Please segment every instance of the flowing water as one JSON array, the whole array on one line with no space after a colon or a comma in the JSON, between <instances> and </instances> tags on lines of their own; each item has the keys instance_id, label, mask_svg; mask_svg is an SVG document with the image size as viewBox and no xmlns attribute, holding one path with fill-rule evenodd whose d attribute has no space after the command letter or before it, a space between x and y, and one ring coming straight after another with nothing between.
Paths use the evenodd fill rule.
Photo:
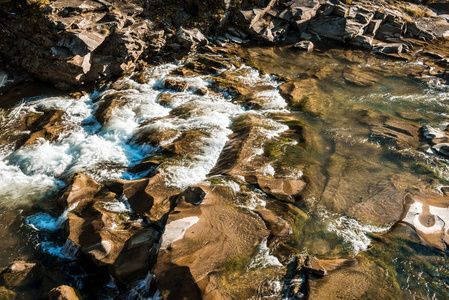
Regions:
<instances>
[{"instance_id":1,"label":"flowing water","mask_svg":"<svg viewBox=\"0 0 449 300\"><path fill-rule=\"evenodd\" d=\"M2 112L0 155L0 230L3 238L0 248L0 267L5 267L15 260L41 260L49 267L62 266L70 275L67 281L82 290L89 290L89 268L76 262L76 250L63 239L64 216L56 207L56 201L75 173L82 172L102 183L112 179L133 179L146 176L148 171L136 171L134 167L145 159L163 156L163 149L185 133L194 134L197 141L191 153L165 158L159 170L165 174L169 185L183 189L211 178L235 191L240 189L238 175L233 179L210 175L220 157L235 123L251 115L260 122L257 140L252 142L248 161L268 160L258 172L270 176L277 174L293 179L306 178L309 188L291 208L295 213L292 235L278 248L265 239L247 266L248 271L282 267L291 254L310 255L322 258L363 257L386 272L385 279L400 299L444 299L449 297L449 274L447 252L427 245L407 226L395 225L402 214L406 215L405 223L413 224L413 217L424 209L416 204L408 211L402 212L402 200L407 193L413 194L423 190L436 190L448 184L448 160L433 153L422 139L415 145L400 145L380 134L372 134L387 126L384 120L392 120L393 127L430 125L443 130L448 124L449 89L434 78L416 78L423 68L419 62L406 63L389 61L356 51L336 50L311 54L276 48L251 48L238 51L244 62L236 56L209 54L211 58L223 62L223 67L207 74L181 75L176 70L197 60L199 56L192 56L185 61L150 67L137 74L124 77L101 90L75 99L68 96L42 96L26 98L23 103ZM65 130L52 140L41 139L23 146L18 142L31 133L22 125L27 119L49 110L62 110ZM280 84L291 79L308 81L305 91L309 102L301 107L290 106L280 93ZM265 194L256 188L242 208L250 210L266 206ZM115 283L108 276L92 298L114 298ZM305 141L299 142L285 136L289 129L300 126L306 133ZM99 120L98 111L113 98L117 102L104 120ZM152 274L130 291L129 298L139 298ZM188 87L183 91L165 89L167 80L182 82ZM155 132L159 137L157 145L142 142L142 135ZM282 293L279 281L273 280L270 284L274 299ZM354 78L363 73L373 76L366 84L354 84ZM432 210L435 215L446 216L449 211L447 206ZM334 285L330 280L315 285L324 289ZM279 215L288 213L271 199L269 205L284 211ZM127 206L121 203L112 210L127 211ZM439 226L446 229L445 218Z\"/></svg>"}]
</instances>

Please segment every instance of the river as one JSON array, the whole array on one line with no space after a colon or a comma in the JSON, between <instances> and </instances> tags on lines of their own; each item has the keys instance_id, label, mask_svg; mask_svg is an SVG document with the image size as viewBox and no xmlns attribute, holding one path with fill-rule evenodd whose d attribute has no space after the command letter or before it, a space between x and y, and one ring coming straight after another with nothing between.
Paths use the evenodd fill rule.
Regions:
<instances>
[{"instance_id":1,"label":"river","mask_svg":"<svg viewBox=\"0 0 449 300\"><path fill-rule=\"evenodd\" d=\"M27 97L16 106L2 110L0 145L0 230L3 238L0 248L0 265L3 269L15 260L40 261L49 270L62 270L65 282L83 291L89 299L108 299L124 294L107 274L99 274L73 255L67 245L64 224L66 217L56 203L76 173L87 174L101 184L117 179L133 180L147 177L154 169L137 168L143 161L157 160L166 185L180 191L197 184L222 186L235 191L248 190L246 200L235 205L249 212L263 208L270 209L291 223L291 234L287 237L265 239L244 268L244 275L255 280L268 279L270 283L259 297L268 299L289 298L282 278L291 257L316 257L320 259L357 259L359 263L330 272L324 279L310 280L305 296L315 300L338 295L343 298L445 299L449 297L449 272L445 238L435 238L433 234L446 231L449 201L444 197L442 188L448 184L448 159L435 153L417 131L426 124L443 131L448 124L449 88L432 76L421 76L424 66L419 62L397 62L355 50L338 49L305 53L286 48L267 47L242 49L190 56L186 60L155 66L119 79L92 93L76 98L65 95ZM307 187L295 195L280 195L264 190L261 183L246 182L253 174L305 182ZM226 155L227 143L240 132L242 119L255 129L242 145L236 166L227 169L220 166L220 162L229 160ZM64 111L59 120L36 139L32 138L34 128L30 127L45 112ZM425 206L433 217L432 226L422 227L414 220L424 214ZM16 291L26 298L40 287L19 287ZM288 97L288 83L292 83L301 96ZM150 297L143 292L130 291L124 298ZM222 267L219 272L227 281L234 268ZM131 213L126 203L118 202L115 211ZM205 61L214 66L202 69L194 66ZM431 201L436 195L442 199L436 204ZM270 278L254 273L259 269ZM94 277L100 284L91 283Z\"/></svg>"}]
</instances>

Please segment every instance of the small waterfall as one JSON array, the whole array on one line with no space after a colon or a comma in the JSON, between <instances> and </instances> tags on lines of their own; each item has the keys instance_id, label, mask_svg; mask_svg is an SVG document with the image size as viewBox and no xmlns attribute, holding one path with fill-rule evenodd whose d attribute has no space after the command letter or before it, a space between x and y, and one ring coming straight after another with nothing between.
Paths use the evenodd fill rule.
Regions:
<instances>
[{"instance_id":1,"label":"small waterfall","mask_svg":"<svg viewBox=\"0 0 449 300\"><path fill-rule=\"evenodd\" d=\"M63 249L62 251L65 257L69 259L76 259L79 251L78 247L74 244L74 242L69 239L67 239L63 247Z\"/></svg>"},{"instance_id":2,"label":"small waterfall","mask_svg":"<svg viewBox=\"0 0 449 300\"><path fill-rule=\"evenodd\" d=\"M131 287L127 296L126 299L131 300L157 300L162 299L159 294L159 291L156 291L154 295L150 296L151 283L152 283L155 277L152 273L148 273L146 277L143 279L138 281Z\"/></svg>"}]
</instances>

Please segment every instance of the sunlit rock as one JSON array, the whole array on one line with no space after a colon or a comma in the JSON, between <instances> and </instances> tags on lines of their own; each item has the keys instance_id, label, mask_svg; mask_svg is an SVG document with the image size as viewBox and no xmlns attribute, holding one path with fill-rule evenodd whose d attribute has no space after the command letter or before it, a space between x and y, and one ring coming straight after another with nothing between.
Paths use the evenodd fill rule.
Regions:
<instances>
[{"instance_id":1,"label":"sunlit rock","mask_svg":"<svg viewBox=\"0 0 449 300\"><path fill-rule=\"evenodd\" d=\"M3 280L7 286L12 287L20 287L29 285L37 283L42 279L42 268L41 264L37 263L33 263L22 261L15 261L5 269L1 271L1 275Z\"/></svg>"},{"instance_id":2,"label":"sunlit rock","mask_svg":"<svg viewBox=\"0 0 449 300\"><path fill-rule=\"evenodd\" d=\"M193 205L180 198L174 211L169 214L164 235L168 242L162 241L164 245L159 253L156 266L154 271L157 279L157 287L163 297L172 297L181 293L190 299L198 299L202 297L224 297L226 292L217 286L218 274L224 270L232 259L249 259L255 248L269 233L261 219L243 210L229 205L234 200L222 196L222 188L218 186L214 188L206 185L199 186L206 194L200 205Z\"/></svg>"},{"instance_id":3,"label":"sunlit rock","mask_svg":"<svg viewBox=\"0 0 449 300\"><path fill-rule=\"evenodd\" d=\"M48 300L74 300L83 299L80 292L76 289L72 287L66 285L62 285L51 290L48 294Z\"/></svg>"}]
</instances>

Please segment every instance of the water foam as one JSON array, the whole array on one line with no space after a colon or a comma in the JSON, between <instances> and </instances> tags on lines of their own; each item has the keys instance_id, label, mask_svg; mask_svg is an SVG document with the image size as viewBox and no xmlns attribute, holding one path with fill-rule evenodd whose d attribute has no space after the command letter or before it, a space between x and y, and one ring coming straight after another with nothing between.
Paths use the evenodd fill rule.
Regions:
<instances>
[{"instance_id":1,"label":"water foam","mask_svg":"<svg viewBox=\"0 0 449 300\"><path fill-rule=\"evenodd\" d=\"M329 211L323 208L317 208L317 214L321 222L325 223L328 231L334 233L342 239L346 243L347 243L352 250L353 254L356 255L360 251L366 251L371 243L371 241L367 235L369 233L381 233L385 232L391 228L391 225L381 227L362 223L356 219L346 216L337 214Z\"/></svg>"}]
</instances>

